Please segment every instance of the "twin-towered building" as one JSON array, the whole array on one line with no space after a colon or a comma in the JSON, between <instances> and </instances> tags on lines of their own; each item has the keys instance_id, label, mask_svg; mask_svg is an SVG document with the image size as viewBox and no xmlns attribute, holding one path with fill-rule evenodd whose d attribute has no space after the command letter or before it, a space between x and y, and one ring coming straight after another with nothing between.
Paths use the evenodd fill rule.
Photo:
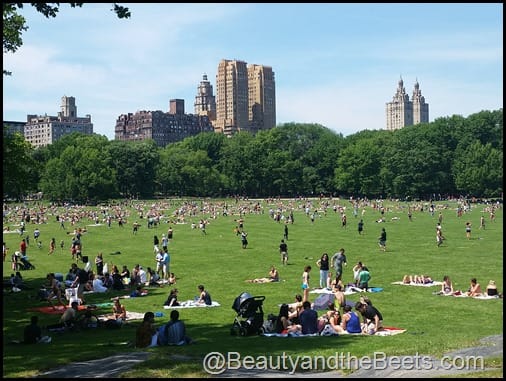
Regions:
<instances>
[{"instance_id":1,"label":"twin-towered building","mask_svg":"<svg viewBox=\"0 0 506 381\"><path fill-rule=\"evenodd\" d=\"M415 82L412 98L411 102L405 90L402 78L398 81L398 87L392 101L386 104L386 130L395 130L406 126L429 122L429 105L425 102L425 98L422 96L418 81Z\"/></svg>"}]
</instances>

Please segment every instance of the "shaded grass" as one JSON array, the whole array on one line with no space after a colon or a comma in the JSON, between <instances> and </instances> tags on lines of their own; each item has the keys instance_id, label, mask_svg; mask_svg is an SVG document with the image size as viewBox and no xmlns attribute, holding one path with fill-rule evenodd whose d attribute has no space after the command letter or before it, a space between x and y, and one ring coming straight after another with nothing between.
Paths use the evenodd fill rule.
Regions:
<instances>
[{"instance_id":1,"label":"shaded grass","mask_svg":"<svg viewBox=\"0 0 506 381\"><path fill-rule=\"evenodd\" d=\"M367 206L364 217L364 236L359 236L356 227L357 220L348 212L348 228L341 228L339 215L331 211L311 224L301 209L295 211L295 223L289 226L289 266L281 267L278 246L283 234L283 225L272 221L267 214L270 205L263 203L265 214L248 214L244 217L249 243L247 250L242 249L240 238L233 233L238 215L210 219L206 235L190 228L190 224L174 225L174 239L169 246L171 257L171 271L176 273L180 300L192 299L197 293L197 284L204 284L221 308L180 309L181 317L186 322L189 335L198 341L197 345L182 347L166 347L150 349L154 357L124 375L128 377L178 377L206 376L200 360L209 352L239 352L243 355L306 355L332 356L338 351L364 357L378 351L391 356L418 353L439 356L446 352L476 344L480 338L502 333L502 299L486 301L464 298L439 297L432 294L438 287L409 287L390 284L401 279L404 274L427 274L440 281L446 273L451 276L455 289L467 290L471 277L476 277L484 289L489 279L496 280L499 290L503 290L502 233L502 210L497 211L495 224L487 221L486 231L478 231L483 205L475 205L470 213L461 218L456 217L454 202L444 209L443 232L447 239L442 247L437 248L435 242L435 227L437 216L432 217L426 212L415 212L413 222L408 222L406 204L387 203L392 209L386 214L387 223L378 224L379 213ZM295 294L300 293L301 274L305 265L312 265L310 284L316 287L319 277L316 261L324 251L331 255L341 247L345 248L348 259L343 281L352 281L352 264L360 260L369 267L372 277L370 285L384 288L383 292L367 294L383 314L385 325L408 329L405 334L389 337L328 337L297 339L230 336L230 329L236 313L232 308L233 300L243 292L266 296L263 308L265 315L278 312L280 303L293 301ZM119 343L134 340L137 323L130 323L117 331L99 329L83 333L53 334L53 344L42 346L7 345L10 339L19 338L32 313L27 311L27 307L47 304L35 299L36 290L49 271L66 273L71 263L70 238L51 215L48 223L39 226L44 247L39 250L32 241L28 253L37 270L23 271L24 278L34 288L30 291L4 295L4 377L25 377L66 363L85 360L135 350ZM154 266L153 235L165 233L169 225L165 223L154 229L148 229L144 223L136 236L132 235L131 224L138 218L133 210L125 227L87 226L88 232L83 235L83 253L93 260L100 250L108 264L127 265L130 270L137 262L145 267ZM168 320L169 311L162 308L170 287L150 288L148 297L123 300L127 310L139 312L151 311L164 313L164 317L156 319L158 325ZM245 284L246 279L266 276L271 264L278 266L281 282L274 284ZM66 242L65 251L48 257L47 247L51 236ZM387 253L380 252L376 241L382 226L387 229ZM11 254L19 245L20 237L16 234L3 234ZM106 301L118 293L87 295L87 302L96 304ZM473 240L465 240L464 224L467 219L473 222ZM59 316L39 314L40 325L55 323ZM176 354L184 355L196 360L167 362L167 357ZM11 273L9 262L4 262L4 278ZM32 240L34 225L30 224L27 232ZM176 207L174 202L165 214L172 214ZM92 221L82 220L80 226L91 225ZM208 214L192 218L196 223L200 217L210 218ZM359 300L356 293L348 298L353 301ZM96 313L111 312L107 307ZM399 217L400 221L392 221L391 217ZM13 223L4 221L4 227Z\"/></svg>"}]
</instances>

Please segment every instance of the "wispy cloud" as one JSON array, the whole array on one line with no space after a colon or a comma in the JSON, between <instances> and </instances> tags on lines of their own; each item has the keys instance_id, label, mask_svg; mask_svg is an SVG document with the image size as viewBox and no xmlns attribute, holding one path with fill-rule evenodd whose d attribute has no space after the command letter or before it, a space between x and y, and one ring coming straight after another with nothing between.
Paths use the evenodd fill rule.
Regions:
<instances>
[{"instance_id":1,"label":"wispy cloud","mask_svg":"<svg viewBox=\"0 0 506 381\"><path fill-rule=\"evenodd\" d=\"M30 29L23 35L24 45L14 54L4 54L4 68L13 71L13 77L4 77L4 120L25 120L27 114L57 114L62 95L75 96L79 115L91 114L95 132L114 138L114 124L118 115L141 110L167 110L171 98L184 98L186 112L193 112L193 102L202 74L206 73L214 88L217 65L224 58L272 66L276 79L277 121L319 123L346 135L365 129L380 129L385 127L385 105L394 95L399 76L403 77L408 94L417 78L429 106L430 118L455 114L466 115L486 109L502 108L503 88L503 31L502 4L265 4L261 3L229 4L127 4L132 13L132 19L120 20L110 11L111 4L85 3L81 9L62 4L60 14L54 19L45 19L25 4L25 12Z\"/></svg>"}]
</instances>

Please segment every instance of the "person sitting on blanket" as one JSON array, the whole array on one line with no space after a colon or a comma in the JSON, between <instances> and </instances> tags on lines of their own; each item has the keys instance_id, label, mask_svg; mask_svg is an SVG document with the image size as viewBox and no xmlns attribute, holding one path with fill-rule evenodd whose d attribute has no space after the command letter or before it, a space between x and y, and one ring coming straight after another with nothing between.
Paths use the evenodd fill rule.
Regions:
<instances>
[{"instance_id":1,"label":"person sitting on blanket","mask_svg":"<svg viewBox=\"0 0 506 381\"><path fill-rule=\"evenodd\" d=\"M454 293L452 281L448 275L445 275L443 279L443 283L441 289L441 294L448 295L450 295Z\"/></svg>"},{"instance_id":2,"label":"person sitting on blanket","mask_svg":"<svg viewBox=\"0 0 506 381\"><path fill-rule=\"evenodd\" d=\"M494 280L490 280L489 283L486 288L486 295L491 296L497 296L499 295L497 287Z\"/></svg>"},{"instance_id":3,"label":"person sitting on blanket","mask_svg":"<svg viewBox=\"0 0 506 381\"><path fill-rule=\"evenodd\" d=\"M359 316L353 311L351 305L346 305L343 307L344 313L341 320L341 326L344 331L340 333L361 333L361 329L360 320Z\"/></svg>"},{"instance_id":4,"label":"person sitting on blanket","mask_svg":"<svg viewBox=\"0 0 506 381\"><path fill-rule=\"evenodd\" d=\"M183 321L179 319L179 311L176 310L172 310L170 316L170 321L166 324L160 327L158 331L158 345L177 345L192 344L194 343L192 339L186 335L186 327Z\"/></svg>"},{"instance_id":5,"label":"person sitting on blanket","mask_svg":"<svg viewBox=\"0 0 506 381\"><path fill-rule=\"evenodd\" d=\"M363 334L373 335L377 332L383 329L383 319L382 315L378 309L371 304L364 303L360 301L358 301L355 306L355 309L360 312L363 318L362 331Z\"/></svg>"},{"instance_id":6,"label":"person sitting on blanket","mask_svg":"<svg viewBox=\"0 0 506 381\"><path fill-rule=\"evenodd\" d=\"M481 285L478 283L476 278L472 278L470 282L470 287L467 292L467 296L474 297L483 295L482 294Z\"/></svg>"},{"instance_id":7,"label":"person sitting on blanket","mask_svg":"<svg viewBox=\"0 0 506 381\"><path fill-rule=\"evenodd\" d=\"M328 311L318 319L318 329L321 335L325 329L325 331L330 330L328 333L338 334L344 331L341 326L342 318L339 309L335 307L334 303L329 303L328 307ZM325 328L328 324L329 327Z\"/></svg>"},{"instance_id":8,"label":"person sitting on blanket","mask_svg":"<svg viewBox=\"0 0 506 381\"><path fill-rule=\"evenodd\" d=\"M205 289L203 285L199 285L198 288L198 289L200 293L199 298L197 301L198 304L201 304L212 305L212 302L211 297L208 291L206 290Z\"/></svg>"},{"instance_id":9,"label":"person sitting on blanket","mask_svg":"<svg viewBox=\"0 0 506 381\"><path fill-rule=\"evenodd\" d=\"M77 319L77 312L79 304L76 300L71 303L71 308L67 308L60 318L59 323L52 325L48 325L46 328L50 331L56 330L60 330L75 329L75 323Z\"/></svg>"},{"instance_id":10,"label":"person sitting on blanket","mask_svg":"<svg viewBox=\"0 0 506 381\"><path fill-rule=\"evenodd\" d=\"M302 299L303 299L302 295L298 294L295 297L295 302L288 305L289 309L289 313L288 317L294 324L298 324L300 312L302 311Z\"/></svg>"},{"instance_id":11,"label":"person sitting on blanket","mask_svg":"<svg viewBox=\"0 0 506 381\"><path fill-rule=\"evenodd\" d=\"M338 311L345 306L346 302L346 297L343 290L343 285L339 284L335 287L334 292L335 299L334 302L335 307Z\"/></svg>"},{"instance_id":12,"label":"person sitting on blanket","mask_svg":"<svg viewBox=\"0 0 506 381\"><path fill-rule=\"evenodd\" d=\"M114 298L114 300L112 310L113 312L112 317L118 324L122 324L126 319L127 315L126 309L124 305L122 305L119 298Z\"/></svg>"},{"instance_id":13,"label":"person sitting on blanket","mask_svg":"<svg viewBox=\"0 0 506 381\"><path fill-rule=\"evenodd\" d=\"M139 348L153 347L158 345L158 332L155 326L155 316L153 312L146 312L144 315L143 321L137 329L136 334L136 347Z\"/></svg>"},{"instance_id":14,"label":"person sitting on blanket","mask_svg":"<svg viewBox=\"0 0 506 381\"><path fill-rule=\"evenodd\" d=\"M313 334L318 333L318 316L315 310L311 308L311 303L307 300L303 302L303 310L299 316L299 321L301 328L302 334Z\"/></svg>"},{"instance_id":15,"label":"person sitting on blanket","mask_svg":"<svg viewBox=\"0 0 506 381\"><path fill-rule=\"evenodd\" d=\"M246 282L253 283L259 283L278 282L279 280L279 275L278 271L273 264L269 272L269 276L265 278L259 278L246 280Z\"/></svg>"},{"instance_id":16,"label":"person sitting on blanket","mask_svg":"<svg viewBox=\"0 0 506 381\"><path fill-rule=\"evenodd\" d=\"M180 306L180 304L177 300L178 290L179 289L175 288L171 290L169 295L167 299L164 304L164 306L172 307L179 306Z\"/></svg>"},{"instance_id":17,"label":"person sitting on blanket","mask_svg":"<svg viewBox=\"0 0 506 381\"><path fill-rule=\"evenodd\" d=\"M293 324L289 317L289 308L288 304L282 304L280 307L279 314L276 320L275 327L275 332L279 334L296 333L301 333L301 328L298 324Z\"/></svg>"},{"instance_id":18,"label":"person sitting on blanket","mask_svg":"<svg viewBox=\"0 0 506 381\"><path fill-rule=\"evenodd\" d=\"M359 274L359 284L358 286L359 288L367 291L368 287L368 282L370 281L371 277L370 273L367 267L363 265Z\"/></svg>"}]
</instances>

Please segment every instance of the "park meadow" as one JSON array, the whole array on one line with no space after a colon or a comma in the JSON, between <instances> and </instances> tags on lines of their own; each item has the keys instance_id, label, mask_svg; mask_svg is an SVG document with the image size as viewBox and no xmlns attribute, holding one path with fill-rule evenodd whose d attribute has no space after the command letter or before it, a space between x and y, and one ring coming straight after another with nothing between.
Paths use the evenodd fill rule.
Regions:
<instances>
[{"instance_id":1,"label":"park meadow","mask_svg":"<svg viewBox=\"0 0 506 381\"><path fill-rule=\"evenodd\" d=\"M388 356L421 354L439 357L450 351L476 345L481 338L503 333L503 299L485 300L434 295L441 287L415 287L392 284L407 275L428 275L438 282L449 274L455 290L467 291L471 278L476 278L484 290L490 279L496 282L499 292L503 292L503 203L496 204L495 219L490 218L490 203L476 202L461 216L457 215L458 200L435 201L435 214L428 213L429 201L406 202L394 200L383 200L385 222L377 222L381 216L376 200L361 204L354 216L351 200L338 198L286 199L194 199L133 200L119 201L114 204L128 213L123 228L114 220L109 228L101 216L104 209L112 210L111 205L83 206L80 211L99 212L99 224L93 218L83 217L73 226L67 221L63 230L55 216L66 208L45 209L46 223L28 222L23 237L16 233L20 220L15 208L24 204L4 203L3 240L9 249L3 268L4 282L12 272L10 259L24 237L29 236L28 256L35 269L22 271L23 279L30 289L12 293L4 287L3 300L3 376L9 378L34 377L40 372L74 362L100 358L120 353L140 351L132 346L139 321L127 322L119 331L100 328L80 332L50 333L52 343L32 345L10 344L12 340L22 340L23 329L36 313L42 326L57 323L59 315L34 312L29 308L49 305L36 297L49 272L66 274L72 262L70 247L73 230L79 227L86 230L82 237L82 253L93 263L100 251L109 267L126 265L131 270L135 264L155 268L153 239L156 234L160 238L172 227L174 235L168 247L171 258L170 271L175 273L177 282L174 286L147 287L148 296L121 300L128 311L143 313L149 311L162 313L155 318L157 327L168 321L170 310L163 307L171 288L178 287L180 301L191 300L198 294L198 284L203 284L220 307L179 309L180 317L186 323L188 335L198 343L194 345L149 348L150 358L122 375L129 378L210 377L202 368L202 359L210 352L237 352L244 356L279 355L330 356L338 352L360 357L380 352ZM382 314L385 326L402 328L407 332L392 336L345 335L329 337L283 338L254 335L244 337L231 335L231 328L237 313L232 307L234 300L243 292L265 297L263 304L264 317L278 313L280 304L293 302L295 295L301 293L301 276L305 265L311 265L310 288L318 287L319 271L316 262L325 251L331 256L344 247L348 263L342 276L345 284L353 281L352 266L359 261L368 266L372 277L369 285L383 291L365 293ZM285 216L292 209L295 221L288 224L288 266L281 265L279 245L284 233L285 220L275 221L268 212L279 208ZM130 294L130 290L86 294L86 303L98 305L110 302L112 297ZM261 284L247 283L248 279L266 277L272 265L277 266L281 282ZM482 372L483 377L502 377L502 358L486 359L486 366L495 370ZM177 222L175 212L186 203L195 203L197 212ZM158 225L148 229L146 214L154 206L163 215ZM243 250L240 237L234 231L241 217L248 236L248 246ZM442 213L443 246L436 246L436 224ZM378 238L383 227L387 233L387 251L379 250ZM23 205L32 210L50 205L41 201L28 201ZM334 204L344 208L348 225L342 227L340 210L334 211ZM40 229L41 248L32 240L35 227ZM50 238L55 238L57 245L54 254L48 255ZM205 235L197 226L200 219L208 220ZM469 221L472 227L471 239L466 239L465 224ZM98 307L96 314L110 313L112 307ZM360 236L356 226L361 218L365 224ZM313 223L305 210L306 204L315 215ZM346 297L355 303L362 294L358 293ZM133 235L134 222L141 224L138 233ZM485 221L484 229L479 227L482 215ZM63 251L58 245L62 239L65 244ZM310 300L314 301L318 294L310 294ZM191 228L192 221L197 224L196 230ZM412 221L407 217L411 207Z\"/></svg>"}]
</instances>

